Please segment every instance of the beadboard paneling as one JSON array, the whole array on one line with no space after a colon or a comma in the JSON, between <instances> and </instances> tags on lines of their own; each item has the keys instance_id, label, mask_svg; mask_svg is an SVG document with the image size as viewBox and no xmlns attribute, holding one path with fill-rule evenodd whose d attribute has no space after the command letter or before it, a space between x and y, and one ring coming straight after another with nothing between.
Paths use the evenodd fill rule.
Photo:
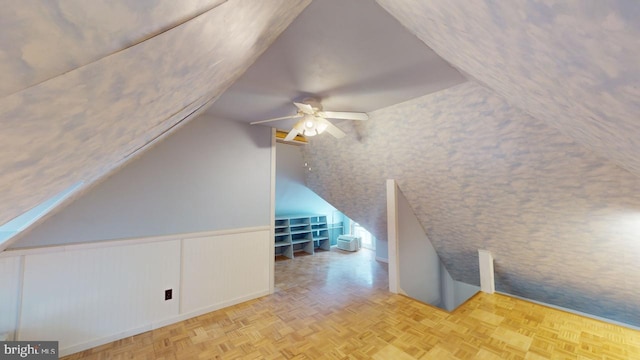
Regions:
<instances>
[{"instance_id":1,"label":"beadboard paneling","mask_svg":"<svg viewBox=\"0 0 640 360\"><path fill-rule=\"evenodd\" d=\"M174 240L155 243L119 246L29 255L25 259L21 322L18 340L57 340L61 350L138 329L178 315L180 260L180 240ZM173 288L174 300L164 301L164 289Z\"/></svg>"},{"instance_id":2,"label":"beadboard paneling","mask_svg":"<svg viewBox=\"0 0 640 360\"><path fill-rule=\"evenodd\" d=\"M205 237L186 240L183 243L183 250L181 314L187 314L204 310L209 311L265 294L269 292L269 251L272 243L267 230L253 232Z\"/></svg>"},{"instance_id":3,"label":"beadboard paneling","mask_svg":"<svg viewBox=\"0 0 640 360\"><path fill-rule=\"evenodd\" d=\"M20 273L20 257L10 257L0 258L0 315L0 334L8 333L12 333L15 329L17 317L17 311L19 299Z\"/></svg>"}]
</instances>

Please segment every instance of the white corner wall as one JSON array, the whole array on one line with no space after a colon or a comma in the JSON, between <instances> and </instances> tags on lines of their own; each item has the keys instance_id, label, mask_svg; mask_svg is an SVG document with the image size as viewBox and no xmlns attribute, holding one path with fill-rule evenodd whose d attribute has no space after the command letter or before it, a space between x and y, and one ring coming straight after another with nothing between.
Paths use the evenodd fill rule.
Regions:
<instances>
[{"instance_id":1,"label":"white corner wall","mask_svg":"<svg viewBox=\"0 0 640 360\"><path fill-rule=\"evenodd\" d=\"M59 341L61 355L70 354L261 296L269 294L269 257L272 240L269 227L250 228L162 237L113 241L88 244L76 244L35 249L6 251L0 255L0 278L3 282L0 294L0 332L16 332L16 340L50 340ZM165 289L173 289L173 300L164 301Z\"/></svg>"},{"instance_id":2,"label":"white corner wall","mask_svg":"<svg viewBox=\"0 0 640 360\"><path fill-rule=\"evenodd\" d=\"M205 113L152 148L111 177L98 185L14 243L11 248L19 248L118 239L230 229L269 225L271 181L271 129L227 120L215 119Z\"/></svg>"}]
</instances>

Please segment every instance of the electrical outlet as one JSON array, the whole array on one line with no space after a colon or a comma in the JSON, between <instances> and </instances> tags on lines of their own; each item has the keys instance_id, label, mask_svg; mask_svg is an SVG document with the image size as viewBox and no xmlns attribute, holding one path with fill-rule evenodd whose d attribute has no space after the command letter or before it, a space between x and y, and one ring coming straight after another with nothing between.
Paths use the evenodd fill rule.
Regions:
<instances>
[{"instance_id":1,"label":"electrical outlet","mask_svg":"<svg viewBox=\"0 0 640 360\"><path fill-rule=\"evenodd\" d=\"M165 301L167 300L171 300L172 298L172 289L168 289L166 290L165 291Z\"/></svg>"}]
</instances>

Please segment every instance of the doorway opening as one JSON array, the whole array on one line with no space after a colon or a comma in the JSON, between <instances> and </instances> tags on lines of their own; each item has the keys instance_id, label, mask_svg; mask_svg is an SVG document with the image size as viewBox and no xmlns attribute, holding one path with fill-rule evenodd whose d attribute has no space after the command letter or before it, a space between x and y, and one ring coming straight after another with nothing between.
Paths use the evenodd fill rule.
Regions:
<instances>
[{"instance_id":1,"label":"doorway opening","mask_svg":"<svg viewBox=\"0 0 640 360\"><path fill-rule=\"evenodd\" d=\"M363 227L359 223L351 222L351 234L355 236L360 237L361 241L361 245L363 248L375 251L376 249L376 242L374 237Z\"/></svg>"}]
</instances>

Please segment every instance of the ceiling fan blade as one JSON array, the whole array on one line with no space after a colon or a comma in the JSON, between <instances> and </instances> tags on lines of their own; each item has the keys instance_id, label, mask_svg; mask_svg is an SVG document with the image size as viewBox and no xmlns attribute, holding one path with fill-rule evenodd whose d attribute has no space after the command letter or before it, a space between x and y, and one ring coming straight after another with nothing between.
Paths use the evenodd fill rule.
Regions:
<instances>
[{"instance_id":1,"label":"ceiling fan blade","mask_svg":"<svg viewBox=\"0 0 640 360\"><path fill-rule=\"evenodd\" d=\"M281 120L296 118L299 118L303 116L299 114L297 114L293 115L275 118L264 120L252 122L249 124L252 125L259 124L269 122Z\"/></svg>"},{"instance_id":2,"label":"ceiling fan blade","mask_svg":"<svg viewBox=\"0 0 640 360\"><path fill-rule=\"evenodd\" d=\"M315 118L322 124L326 125L326 129L325 130L336 138L339 139L345 136L347 134L327 120L323 118L319 117Z\"/></svg>"},{"instance_id":3,"label":"ceiling fan blade","mask_svg":"<svg viewBox=\"0 0 640 360\"><path fill-rule=\"evenodd\" d=\"M287 135L284 139L284 141L291 141L295 139L295 138L298 134L299 133L297 129L294 127Z\"/></svg>"},{"instance_id":4,"label":"ceiling fan blade","mask_svg":"<svg viewBox=\"0 0 640 360\"><path fill-rule=\"evenodd\" d=\"M318 112L318 115L323 117L337 119L360 120L368 120L368 114L360 112L346 112L326 111Z\"/></svg>"},{"instance_id":5,"label":"ceiling fan blade","mask_svg":"<svg viewBox=\"0 0 640 360\"><path fill-rule=\"evenodd\" d=\"M294 105L301 111L305 114L308 114L313 115L315 112L312 106L308 104L294 102Z\"/></svg>"}]
</instances>

